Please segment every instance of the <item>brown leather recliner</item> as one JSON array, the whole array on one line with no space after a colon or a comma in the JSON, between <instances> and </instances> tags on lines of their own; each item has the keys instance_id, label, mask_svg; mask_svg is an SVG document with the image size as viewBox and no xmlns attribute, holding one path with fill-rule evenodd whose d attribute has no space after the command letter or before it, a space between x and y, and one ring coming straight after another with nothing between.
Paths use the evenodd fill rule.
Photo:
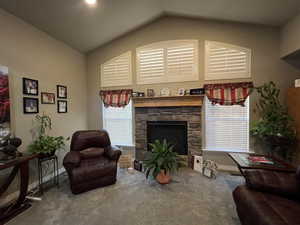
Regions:
<instances>
[{"instance_id":1,"label":"brown leather recliner","mask_svg":"<svg viewBox=\"0 0 300 225\"><path fill-rule=\"evenodd\" d=\"M249 170L245 172L246 185L241 185L236 188L233 193L233 197L236 204L237 212L242 224L243 225L296 225L300 225L300 166L297 173L280 172L263 170Z\"/></svg>"},{"instance_id":2,"label":"brown leather recliner","mask_svg":"<svg viewBox=\"0 0 300 225\"><path fill-rule=\"evenodd\" d=\"M78 131L73 134L71 142L70 152L67 153L63 160L63 164L68 174L72 193L77 194L96 188L116 183L117 169L117 163L122 152L118 148L111 146L111 144L108 133L104 130L89 130L87 131Z\"/></svg>"}]
</instances>

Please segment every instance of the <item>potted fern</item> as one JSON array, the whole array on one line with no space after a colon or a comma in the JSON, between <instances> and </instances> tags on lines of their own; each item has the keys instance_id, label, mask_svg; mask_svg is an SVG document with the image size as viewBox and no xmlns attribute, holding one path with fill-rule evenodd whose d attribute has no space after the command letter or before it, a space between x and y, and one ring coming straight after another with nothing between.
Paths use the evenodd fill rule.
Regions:
<instances>
[{"instance_id":1,"label":"potted fern","mask_svg":"<svg viewBox=\"0 0 300 225\"><path fill-rule=\"evenodd\" d=\"M144 161L144 165L146 177L147 178L151 175L156 179L158 183L163 184L165 184L170 183L171 179L171 173L178 171L179 167L183 166L182 165L181 159L179 158L177 153L173 151L174 146L170 145L165 139L162 143L158 140L157 139L155 142L150 144L150 145L152 149L147 160Z\"/></svg>"},{"instance_id":2,"label":"potted fern","mask_svg":"<svg viewBox=\"0 0 300 225\"><path fill-rule=\"evenodd\" d=\"M40 158L47 157L54 155L57 150L61 150L65 145L65 141L70 139L69 138L65 139L64 137L60 136L55 137L51 136L48 135L48 131L52 129L52 123L51 118L47 115L43 114L42 116L38 115L34 118L37 124L37 137L28 147L28 151L31 153L39 154Z\"/></svg>"},{"instance_id":3,"label":"potted fern","mask_svg":"<svg viewBox=\"0 0 300 225\"><path fill-rule=\"evenodd\" d=\"M281 103L279 99L280 91L276 86L274 82L269 82L257 88L256 89L260 97L257 104L257 108L260 118L260 119L254 122L250 130L251 134L256 137L269 146L270 152L272 154L281 156L282 158L289 159L291 158L291 148L296 142L296 132L293 120L288 114L287 109Z\"/></svg>"}]
</instances>

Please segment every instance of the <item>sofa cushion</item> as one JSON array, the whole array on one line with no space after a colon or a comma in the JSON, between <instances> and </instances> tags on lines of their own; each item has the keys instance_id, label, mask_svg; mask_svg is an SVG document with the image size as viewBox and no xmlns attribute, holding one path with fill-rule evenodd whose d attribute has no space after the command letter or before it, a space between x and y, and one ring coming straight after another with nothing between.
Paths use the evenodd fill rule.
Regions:
<instances>
[{"instance_id":1,"label":"sofa cushion","mask_svg":"<svg viewBox=\"0 0 300 225\"><path fill-rule=\"evenodd\" d=\"M292 200L275 195L262 192L255 191L248 188L244 184L236 188L233 193L234 200L236 204L238 214L241 221L243 225L252 225L256 224L263 225L293 225L300 224L300 202Z\"/></svg>"},{"instance_id":2,"label":"sofa cushion","mask_svg":"<svg viewBox=\"0 0 300 225\"><path fill-rule=\"evenodd\" d=\"M80 167L74 168L72 171L72 182L76 183L80 183L94 179L98 179L105 176L111 176L116 175L117 169L117 164L115 161L111 161L104 157L101 157L97 158L93 158L82 160L81 163Z\"/></svg>"},{"instance_id":3,"label":"sofa cushion","mask_svg":"<svg viewBox=\"0 0 300 225\"><path fill-rule=\"evenodd\" d=\"M275 194L292 199L300 199L300 183L297 178L295 173L290 173L280 172L265 170L246 170L245 175L246 183L249 188L259 191Z\"/></svg>"},{"instance_id":4,"label":"sofa cushion","mask_svg":"<svg viewBox=\"0 0 300 225\"><path fill-rule=\"evenodd\" d=\"M93 148L88 148L84 150L80 151L81 158L86 159L92 158L99 157L103 155L105 151L104 148L95 148L91 147Z\"/></svg>"}]
</instances>

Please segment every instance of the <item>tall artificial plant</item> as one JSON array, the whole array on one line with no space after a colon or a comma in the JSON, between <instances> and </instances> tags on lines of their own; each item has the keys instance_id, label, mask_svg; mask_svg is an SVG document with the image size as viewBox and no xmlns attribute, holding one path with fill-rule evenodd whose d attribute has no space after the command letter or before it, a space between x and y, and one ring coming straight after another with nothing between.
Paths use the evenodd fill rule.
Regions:
<instances>
[{"instance_id":1,"label":"tall artificial plant","mask_svg":"<svg viewBox=\"0 0 300 225\"><path fill-rule=\"evenodd\" d=\"M259 114L260 119L254 122L251 127L250 132L253 136L257 137L262 140L270 146L272 151L276 151L282 156L286 158L288 156L291 145L295 143L296 135L295 129L292 118L288 114L287 108L281 104L279 99L280 93L280 89L277 88L274 82L269 82L259 87L255 88L259 95L259 99L256 105L257 110Z\"/></svg>"}]
</instances>

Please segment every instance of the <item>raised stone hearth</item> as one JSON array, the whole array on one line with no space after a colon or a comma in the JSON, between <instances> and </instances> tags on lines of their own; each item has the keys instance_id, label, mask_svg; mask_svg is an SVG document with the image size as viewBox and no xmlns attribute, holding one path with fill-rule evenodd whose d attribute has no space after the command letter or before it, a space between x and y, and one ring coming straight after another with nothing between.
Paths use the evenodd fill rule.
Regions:
<instances>
[{"instance_id":1,"label":"raised stone hearth","mask_svg":"<svg viewBox=\"0 0 300 225\"><path fill-rule=\"evenodd\" d=\"M135 131L136 153L136 160L144 160L147 152L147 121L187 121L187 135L188 151L188 155L189 165L191 165L192 155L202 155L201 138L201 106L185 106L181 107L159 107L135 108Z\"/></svg>"}]
</instances>

